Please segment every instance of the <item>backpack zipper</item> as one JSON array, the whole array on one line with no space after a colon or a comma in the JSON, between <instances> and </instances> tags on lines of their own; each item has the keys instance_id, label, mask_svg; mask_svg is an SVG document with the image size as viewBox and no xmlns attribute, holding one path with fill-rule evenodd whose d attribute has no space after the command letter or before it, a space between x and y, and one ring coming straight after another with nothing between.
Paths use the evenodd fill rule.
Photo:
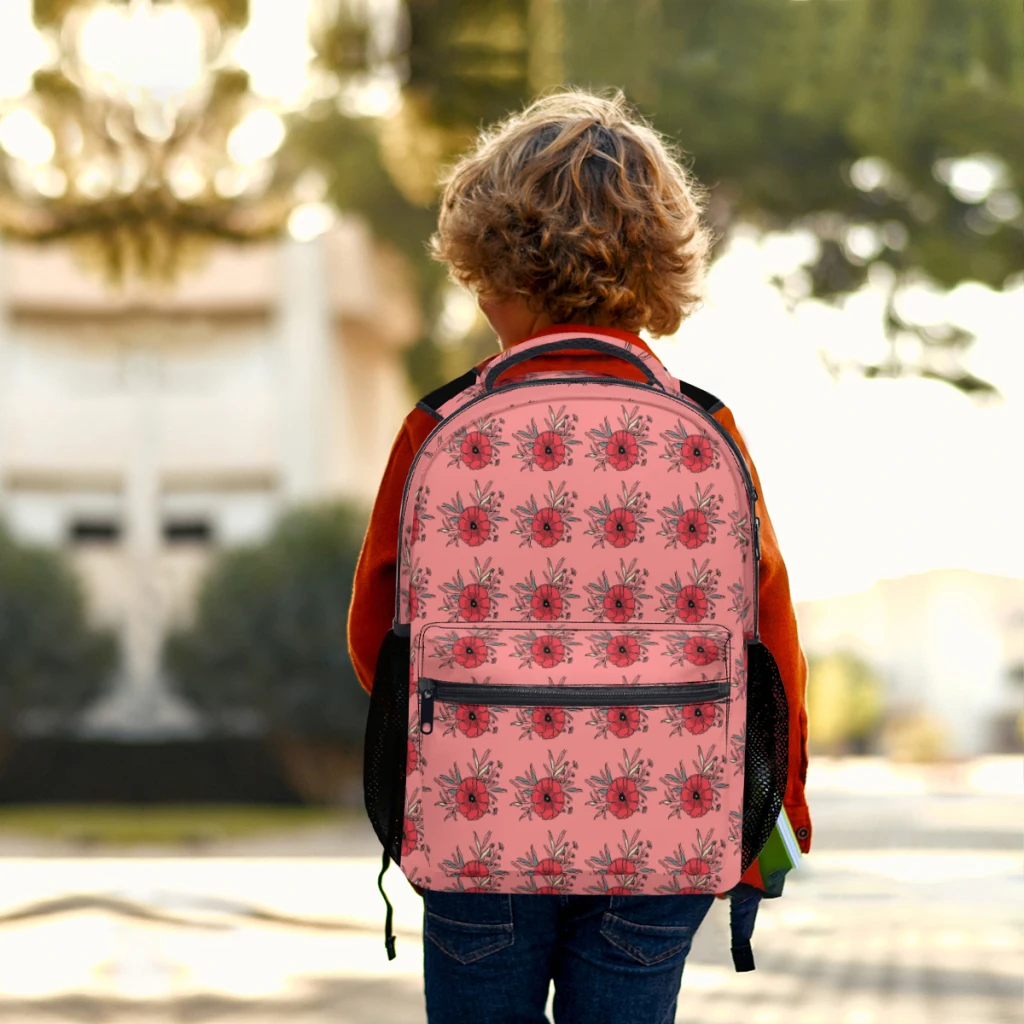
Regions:
<instances>
[{"instance_id":1,"label":"backpack zipper","mask_svg":"<svg viewBox=\"0 0 1024 1024\"><path fill-rule=\"evenodd\" d=\"M418 683L421 733L428 734L432 731L435 700L446 703L495 705L513 707L586 707L669 706L699 703L713 703L729 699L730 686L728 682L691 683L681 684L664 683L643 685L581 686L538 686L448 682L420 676Z\"/></svg>"}]
</instances>

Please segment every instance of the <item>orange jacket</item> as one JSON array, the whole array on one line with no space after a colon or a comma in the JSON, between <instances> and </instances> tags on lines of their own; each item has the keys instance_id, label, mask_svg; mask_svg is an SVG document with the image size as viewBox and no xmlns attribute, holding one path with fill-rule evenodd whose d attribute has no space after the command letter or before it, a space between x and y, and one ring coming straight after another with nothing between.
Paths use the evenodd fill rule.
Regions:
<instances>
[{"instance_id":1,"label":"orange jacket","mask_svg":"<svg viewBox=\"0 0 1024 1024\"><path fill-rule=\"evenodd\" d=\"M406 418L395 441L375 501L357 566L348 625L348 641L351 658L361 684L368 692L372 687L376 659L382 640L391 627L394 611L401 507L406 479L416 453L437 422L421 409L414 409ZM789 707L789 775L784 805L803 852L810 849L811 825L804 792L807 764L806 663L800 644L786 569L765 503L759 477L730 411L723 406L713 416L733 436L746 460L757 491L756 513L761 521L761 559L759 565L759 630L762 639L776 659L786 689ZM517 372L585 370L642 381L640 372L625 362L597 353L580 351L563 355L543 355L522 363ZM651 352L648 346L635 334L614 329L586 327L588 334L613 336ZM557 325L538 332L533 336L579 329L579 325ZM743 880L759 886L756 862ZM478 365L486 366L492 356Z\"/></svg>"}]
</instances>

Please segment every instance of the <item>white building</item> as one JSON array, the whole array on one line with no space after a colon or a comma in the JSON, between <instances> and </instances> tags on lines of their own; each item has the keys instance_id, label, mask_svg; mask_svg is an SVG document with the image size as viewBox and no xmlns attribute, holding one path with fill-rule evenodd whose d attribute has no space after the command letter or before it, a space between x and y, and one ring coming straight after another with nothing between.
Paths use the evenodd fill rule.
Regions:
<instances>
[{"instance_id":1,"label":"white building","mask_svg":"<svg viewBox=\"0 0 1024 1024\"><path fill-rule=\"evenodd\" d=\"M961 570L937 570L880 581L864 592L797 604L801 643L809 655L847 650L858 654L878 669L885 683L884 701L889 710L926 712L941 722L951 756L971 756L991 750L996 721L1022 711L1024 658L1024 580Z\"/></svg>"},{"instance_id":2,"label":"white building","mask_svg":"<svg viewBox=\"0 0 1024 1024\"><path fill-rule=\"evenodd\" d=\"M215 547L260 540L288 504L327 498L371 500L397 424L411 405L400 354L419 334L419 309L397 256L375 244L361 221L345 220L316 241L217 250L209 262L165 294L135 289L114 293L59 249L9 246L0 251L0 513L16 539L67 549L84 578L96 620L115 625L123 638L125 665L114 694L89 717L88 730L98 734L165 735L194 729L191 713L172 698L160 677L159 652L166 626L185 614Z\"/></svg>"}]
</instances>

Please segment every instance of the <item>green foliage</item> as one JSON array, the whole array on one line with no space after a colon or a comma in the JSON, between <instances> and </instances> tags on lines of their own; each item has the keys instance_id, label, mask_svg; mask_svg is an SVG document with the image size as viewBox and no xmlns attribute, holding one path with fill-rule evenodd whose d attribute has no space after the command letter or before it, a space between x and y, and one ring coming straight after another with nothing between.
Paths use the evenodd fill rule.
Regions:
<instances>
[{"instance_id":1,"label":"green foliage","mask_svg":"<svg viewBox=\"0 0 1024 1024\"><path fill-rule=\"evenodd\" d=\"M863 659L847 650L808 659L807 707L810 726L809 741L815 751L826 753L865 753L877 748L881 737L883 683L876 670Z\"/></svg>"},{"instance_id":2,"label":"green foliage","mask_svg":"<svg viewBox=\"0 0 1024 1024\"><path fill-rule=\"evenodd\" d=\"M794 302L808 296L836 301L865 284L871 264L883 264L891 284L891 305L882 326L892 345L892 358L879 366L851 366L871 377L910 372L946 381L966 392L989 392L992 386L969 375L957 360L972 338L965 332L903 322L893 310L901 288L921 274L947 288L969 279L1002 288L1024 265L1024 215L1012 212L1024 198L1024 24L1018 0L738 0L714 3L674 0L513 0L408 0L410 42L403 110L374 128L329 111L312 124L303 147L334 170L333 196L343 208L362 211L383 236L397 241L419 270L427 308L442 276L426 256L425 243L434 224L429 185L469 142L477 129L527 101L539 86L563 81L593 88L620 87L654 125L692 155L694 174L711 188L710 219L721 238L740 220L768 229L811 228L820 248L803 272L779 284ZM944 181L940 162L979 154L999 167L999 206L963 195ZM428 336L410 356L410 371L423 391L432 386L439 353ZM866 256L849 245L849 228L867 228L878 250ZM896 341L913 342L917 353L909 363L896 357ZM874 173L850 175L866 159Z\"/></svg>"},{"instance_id":3,"label":"green foliage","mask_svg":"<svg viewBox=\"0 0 1024 1024\"><path fill-rule=\"evenodd\" d=\"M104 693L117 662L117 646L113 633L88 626L82 588L72 570L58 554L46 549L21 546L0 526L0 719L0 733L15 730L30 717L33 724L57 731L74 727L82 710Z\"/></svg>"},{"instance_id":4,"label":"green foliage","mask_svg":"<svg viewBox=\"0 0 1024 1024\"><path fill-rule=\"evenodd\" d=\"M1001 222L978 204L961 201L936 175L937 160L983 153L999 157L1008 179L1001 186L1021 197L1020 167L1024 167L1024 19L1015 0L811 0L799 3L770 0L734 0L728 4L660 3L644 5L649 16L635 19L628 7L609 0L569 0L567 10L579 16L569 34L568 77L585 85L621 85L662 129L693 154L696 176L715 188L712 214L723 229L739 216L767 227L788 227L824 213L837 214L843 223L898 223L907 236L900 248L885 247L877 258L895 267L916 267L947 288L970 277L998 288L1024 264L1024 222ZM847 291L862 281L864 260L825 252L814 267L814 294L828 296ZM884 161L885 175L875 188L856 188L849 182L849 167L862 156ZM819 219L810 223L826 238L841 226Z\"/></svg>"},{"instance_id":5,"label":"green foliage","mask_svg":"<svg viewBox=\"0 0 1024 1024\"><path fill-rule=\"evenodd\" d=\"M356 561L365 528L365 518L351 509L334 505L298 510L286 515L265 545L226 552L212 568L199 597L194 623L168 636L164 658L177 690L209 718L212 725L229 731L255 714L265 732L336 740L355 748L362 739L367 699L356 678L347 651L346 622Z\"/></svg>"}]
</instances>

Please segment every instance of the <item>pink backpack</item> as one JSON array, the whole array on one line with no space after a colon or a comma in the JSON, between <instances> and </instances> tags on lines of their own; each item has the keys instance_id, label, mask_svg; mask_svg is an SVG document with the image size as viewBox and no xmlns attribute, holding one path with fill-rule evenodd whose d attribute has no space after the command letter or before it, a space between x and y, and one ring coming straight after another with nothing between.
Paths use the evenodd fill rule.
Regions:
<instances>
[{"instance_id":1,"label":"pink backpack","mask_svg":"<svg viewBox=\"0 0 1024 1024\"><path fill-rule=\"evenodd\" d=\"M774 828L787 782L787 706L777 667L757 635L759 542L753 481L738 446L710 414L722 404L707 393L675 379L649 354L624 342L567 332L522 343L418 403L438 421L410 468L402 507L395 620L378 659L366 734L364 785L368 813L384 848L384 869L391 859L420 888L472 892L548 894L682 895L732 893ZM509 374L524 359L562 350L592 350L627 361L642 371L647 383L584 372ZM389 956L395 955L389 904L386 939Z\"/></svg>"}]
</instances>

